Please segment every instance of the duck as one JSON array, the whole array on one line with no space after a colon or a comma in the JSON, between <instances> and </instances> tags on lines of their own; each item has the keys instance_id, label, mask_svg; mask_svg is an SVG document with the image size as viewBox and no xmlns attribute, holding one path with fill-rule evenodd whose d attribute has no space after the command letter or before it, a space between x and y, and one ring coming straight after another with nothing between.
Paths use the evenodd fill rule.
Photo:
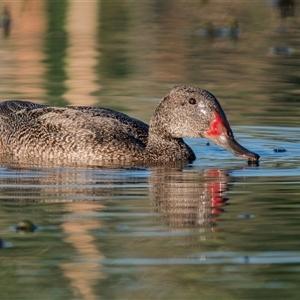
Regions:
<instances>
[{"instance_id":1,"label":"duck","mask_svg":"<svg viewBox=\"0 0 300 300\"><path fill-rule=\"evenodd\" d=\"M235 156L258 162L259 155L246 149L236 141L226 116L216 97L208 91L200 88L187 85L178 85L170 89L166 96L161 99L155 109L149 125L139 120L117 111L106 108L89 106L52 106L19 100L8 100L0 103L0 153L19 158L48 160L63 159L83 163L93 161L108 163L137 163L142 165L153 164L163 164L173 162L179 162L192 163L196 158L194 151L185 143L184 138L205 138L233 153Z\"/></svg>"}]
</instances>

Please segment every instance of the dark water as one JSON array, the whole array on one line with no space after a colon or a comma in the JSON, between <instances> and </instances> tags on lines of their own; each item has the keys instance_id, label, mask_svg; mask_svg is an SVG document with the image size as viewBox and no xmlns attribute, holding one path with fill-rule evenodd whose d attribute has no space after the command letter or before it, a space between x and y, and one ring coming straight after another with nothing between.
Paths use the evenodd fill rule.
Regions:
<instances>
[{"instance_id":1,"label":"dark water","mask_svg":"<svg viewBox=\"0 0 300 300\"><path fill-rule=\"evenodd\" d=\"M26 1L9 3L12 21L10 34L0 40L0 94L2 99L16 98L54 104L102 105L118 109L148 122L156 103L173 84L188 83L208 89L216 95L224 107L237 138L241 144L261 155L260 166L252 166L213 144L207 145L205 140L186 140L198 156L192 165L177 169L132 167L64 166L27 165L4 161L0 161L0 236L3 242L0 252L0 299L299 299L300 261L300 231L299 104L299 20L297 15L282 19L279 10L269 2L203 1L151 1L131 2L101 1L97 2L57 1ZM32 232L17 231L17 226L22 219L33 222ZM228 28L238 29L239 35L228 34Z\"/></svg>"}]
</instances>

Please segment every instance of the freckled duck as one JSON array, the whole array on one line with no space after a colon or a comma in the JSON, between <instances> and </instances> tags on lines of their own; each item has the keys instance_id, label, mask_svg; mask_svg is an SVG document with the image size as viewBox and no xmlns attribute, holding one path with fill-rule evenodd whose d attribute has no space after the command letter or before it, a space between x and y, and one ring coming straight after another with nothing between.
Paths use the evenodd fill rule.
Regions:
<instances>
[{"instance_id":1,"label":"freckled duck","mask_svg":"<svg viewBox=\"0 0 300 300\"><path fill-rule=\"evenodd\" d=\"M7 101L0 104L0 152L12 155L17 158L28 157L44 159L67 159L83 163L92 160L103 162L138 162L142 164L177 162L191 162L195 160L195 155L191 148L182 139L186 137L193 138L204 137L233 153L234 155L257 162L260 156L242 147L235 139L226 117L217 99L208 91L195 87L183 85L173 87L167 95L158 103L150 122L150 126L138 120L119 112L104 108L79 106L57 107L49 106L16 100Z\"/></svg>"}]
</instances>

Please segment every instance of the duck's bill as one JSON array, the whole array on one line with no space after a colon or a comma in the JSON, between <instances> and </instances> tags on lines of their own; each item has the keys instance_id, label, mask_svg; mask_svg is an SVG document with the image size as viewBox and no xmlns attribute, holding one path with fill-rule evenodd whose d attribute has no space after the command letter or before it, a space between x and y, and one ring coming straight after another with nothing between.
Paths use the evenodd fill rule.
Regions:
<instances>
[{"instance_id":1,"label":"duck's bill","mask_svg":"<svg viewBox=\"0 0 300 300\"><path fill-rule=\"evenodd\" d=\"M238 143L233 137L229 137L224 135L221 135L217 136L206 136L206 138L207 138L216 144L224 148L232 153L236 156L254 161L258 161L260 156L259 155L255 153L250 151Z\"/></svg>"},{"instance_id":2,"label":"duck's bill","mask_svg":"<svg viewBox=\"0 0 300 300\"><path fill-rule=\"evenodd\" d=\"M216 144L224 148L232 153L237 156L243 158L253 161L258 161L260 156L256 153L252 152L245 148L236 141L232 133L232 131L226 119L216 112L214 112L214 118L211 124L211 129L203 133L205 137Z\"/></svg>"}]
</instances>

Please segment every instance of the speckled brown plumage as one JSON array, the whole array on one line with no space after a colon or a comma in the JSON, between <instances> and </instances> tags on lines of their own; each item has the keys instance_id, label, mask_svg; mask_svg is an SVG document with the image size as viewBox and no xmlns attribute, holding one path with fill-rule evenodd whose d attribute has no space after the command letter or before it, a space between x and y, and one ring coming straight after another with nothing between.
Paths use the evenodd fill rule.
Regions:
<instances>
[{"instance_id":1,"label":"speckled brown plumage","mask_svg":"<svg viewBox=\"0 0 300 300\"><path fill-rule=\"evenodd\" d=\"M202 137L204 132L210 129L213 111L217 111L227 122L226 117L220 105L214 96L205 90L189 86L176 86L159 102L151 119L150 126L138 120L121 113L109 109L94 107L55 107L16 100L7 101L0 104L0 144L1 154L6 153L18 158L24 157L29 158L68 160L83 163L92 161L109 162L139 162L143 165L147 162L171 162L182 161L191 162L195 159L195 155L191 148L183 141L183 137Z\"/></svg>"}]
</instances>

